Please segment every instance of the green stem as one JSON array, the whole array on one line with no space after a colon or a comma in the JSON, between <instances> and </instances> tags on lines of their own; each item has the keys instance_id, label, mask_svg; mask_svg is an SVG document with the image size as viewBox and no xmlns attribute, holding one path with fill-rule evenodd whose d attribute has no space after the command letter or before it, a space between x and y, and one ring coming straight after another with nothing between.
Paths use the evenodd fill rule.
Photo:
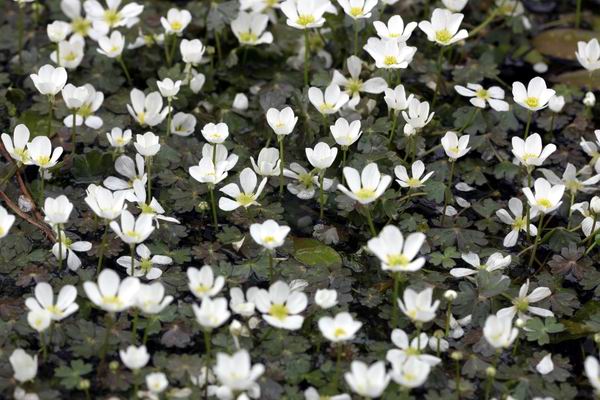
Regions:
<instances>
[{"instance_id":1,"label":"green stem","mask_svg":"<svg viewBox=\"0 0 600 400\"><path fill-rule=\"evenodd\" d=\"M529 261L528 266L531 267L535 258L535 257L539 243L539 239L542 233L542 226L544 215L545 214L540 214L539 220L538 223L538 231L534 241L533 249L532 250Z\"/></svg>"},{"instance_id":2,"label":"green stem","mask_svg":"<svg viewBox=\"0 0 600 400\"><path fill-rule=\"evenodd\" d=\"M216 30L214 32L217 51L218 61L219 65L222 61L222 53L220 37L220 33Z\"/></svg>"},{"instance_id":3,"label":"green stem","mask_svg":"<svg viewBox=\"0 0 600 400\"><path fill-rule=\"evenodd\" d=\"M279 193L280 197L283 197L284 189L284 142L283 144L284 135L280 135L282 136L278 136L279 148L280 167L279 176Z\"/></svg>"},{"instance_id":4,"label":"green stem","mask_svg":"<svg viewBox=\"0 0 600 400\"><path fill-rule=\"evenodd\" d=\"M172 111L172 98L168 96L167 101L168 112L167 119L167 129L166 136L169 137L171 133L171 129Z\"/></svg>"},{"instance_id":5,"label":"green stem","mask_svg":"<svg viewBox=\"0 0 600 400\"><path fill-rule=\"evenodd\" d=\"M45 182L44 171L40 166L39 171L39 176L41 181L40 184L40 197L39 204L42 205L44 204L45 194Z\"/></svg>"},{"instance_id":6,"label":"green stem","mask_svg":"<svg viewBox=\"0 0 600 400\"><path fill-rule=\"evenodd\" d=\"M323 221L324 217L324 207L325 203L324 190L324 176L325 172L323 169L319 174L319 185L320 193L319 197L320 207L320 220Z\"/></svg>"},{"instance_id":7,"label":"green stem","mask_svg":"<svg viewBox=\"0 0 600 400\"><path fill-rule=\"evenodd\" d=\"M24 11L25 3L18 3L19 10L17 23L18 35L18 53L19 63L22 67L22 54L24 39Z\"/></svg>"},{"instance_id":8,"label":"green stem","mask_svg":"<svg viewBox=\"0 0 600 400\"><path fill-rule=\"evenodd\" d=\"M58 224L57 227L57 234L59 249L59 258L58 256L59 262L59 271L62 271L63 263L62 249L63 239L62 228L60 224Z\"/></svg>"},{"instance_id":9,"label":"green stem","mask_svg":"<svg viewBox=\"0 0 600 400\"><path fill-rule=\"evenodd\" d=\"M102 269L102 268L104 253L106 247L108 236L109 224L107 220L106 223L104 231L102 238L101 245L99 251L99 257L97 267L96 275L97 277Z\"/></svg>"},{"instance_id":10,"label":"green stem","mask_svg":"<svg viewBox=\"0 0 600 400\"><path fill-rule=\"evenodd\" d=\"M304 86L307 87L309 86L309 77L310 55L310 47L309 34L308 29L304 29L305 48L304 61Z\"/></svg>"},{"instance_id":11,"label":"green stem","mask_svg":"<svg viewBox=\"0 0 600 400\"><path fill-rule=\"evenodd\" d=\"M337 343L336 348L336 360L335 373L332 386L334 391L337 391L338 387L339 379L341 372L341 363L342 347L341 343Z\"/></svg>"},{"instance_id":12,"label":"green stem","mask_svg":"<svg viewBox=\"0 0 600 400\"><path fill-rule=\"evenodd\" d=\"M169 40L171 35L169 34L165 34L163 44L164 53L165 57L165 60L168 66L170 67L172 63L170 56L171 52L169 50Z\"/></svg>"},{"instance_id":13,"label":"green stem","mask_svg":"<svg viewBox=\"0 0 600 400\"><path fill-rule=\"evenodd\" d=\"M131 267L130 275L133 276L134 276L135 266L134 261L135 263L135 246L134 244L130 244L130 254L131 260L130 269Z\"/></svg>"},{"instance_id":14,"label":"green stem","mask_svg":"<svg viewBox=\"0 0 600 400\"><path fill-rule=\"evenodd\" d=\"M49 108L47 126L47 135L50 139L51 136L52 130L52 123L54 116L54 96L48 96L49 102Z\"/></svg>"},{"instance_id":15,"label":"green stem","mask_svg":"<svg viewBox=\"0 0 600 400\"><path fill-rule=\"evenodd\" d=\"M497 7L496 7L484 21L479 25L475 28L469 32L469 37L475 37L476 34L483 29L490 23L494 20L502 5L501 5Z\"/></svg>"},{"instance_id":16,"label":"green stem","mask_svg":"<svg viewBox=\"0 0 600 400\"><path fill-rule=\"evenodd\" d=\"M398 113L394 111L392 111L393 116L392 117L392 123L389 136L389 145L388 145L390 149L393 148L393 142L396 131L397 120L398 118Z\"/></svg>"},{"instance_id":17,"label":"green stem","mask_svg":"<svg viewBox=\"0 0 600 400\"><path fill-rule=\"evenodd\" d=\"M72 159L75 155L76 145L76 121L77 111L78 110L74 109L72 115L72 130L71 134L72 138L72 148L71 153Z\"/></svg>"},{"instance_id":18,"label":"green stem","mask_svg":"<svg viewBox=\"0 0 600 400\"><path fill-rule=\"evenodd\" d=\"M134 315L132 323L132 330L131 332L132 344L135 345L137 344L137 326L138 324L139 312L137 308L133 310L134 314Z\"/></svg>"},{"instance_id":19,"label":"green stem","mask_svg":"<svg viewBox=\"0 0 600 400\"><path fill-rule=\"evenodd\" d=\"M555 122L556 113L552 113L551 118L550 125L550 129L549 133L552 138L553 138L553 134Z\"/></svg>"},{"instance_id":20,"label":"green stem","mask_svg":"<svg viewBox=\"0 0 600 400\"><path fill-rule=\"evenodd\" d=\"M530 228L530 222L531 218L530 216L531 212L531 208L528 200L525 202L526 212L526 235L528 243L531 237ZM533 169L528 166L526 166L527 178L527 183L528 187L531 187L532 183L532 170Z\"/></svg>"},{"instance_id":21,"label":"green stem","mask_svg":"<svg viewBox=\"0 0 600 400\"><path fill-rule=\"evenodd\" d=\"M108 348L109 341L109 337L111 333L114 320L112 313L108 313L106 316L106 326L105 333L102 346L101 348L100 357L100 364L103 364L105 360L106 355Z\"/></svg>"},{"instance_id":22,"label":"green stem","mask_svg":"<svg viewBox=\"0 0 600 400\"><path fill-rule=\"evenodd\" d=\"M364 205L364 209L365 209L369 227L371 235L373 237L377 236L377 232L373 223L373 222L370 210L368 206L369 205Z\"/></svg>"},{"instance_id":23,"label":"green stem","mask_svg":"<svg viewBox=\"0 0 600 400\"><path fill-rule=\"evenodd\" d=\"M448 304L446 315L445 330L445 336L447 337L449 336L450 326L450 322L452 315L452 303L451 300Z\"/></svg>"},{"instance_id":24,"label":"green stem","mask_svg":"<svg viewBox=\"0 0 600 400\"><path fill-rule=\"evenodd\" d=\"M122 55L121 55L117 57L117 61L118 61L125 75L129 86L133 86L131 77L127 67L123 59Z\"/></svg>"},{"instance_id":25,"label":"green stem","mask_svg":"<svg viewBox=\"0 0 600 400\"><path fill-rule=\"evenodd\" d=\"M144 330L143 341L143 345L146 345L148 339L149 333L150 328L154 321L155 321L155 317L153 316L151 316L147 322Z\"/></svg>"},{"instance_id":26,"label":"green stem","mask_svg":"<svg viewBox=\"0 0 600 400\"><path fill-rule=\"evenodd\" d=\"M454 172L455 161L451 160L450 161L450 172L448 180L448 183L446 187L444 204L443 211L442 219L441 220L442 224L444 224L446 215L447 207L449 203L452 196L452 187Z\"/></svg>"},{"instance_id":27,"label":"green stem","mask_svg":"<svg viewBox=\"0 0 600 400\"><path fill-rule=\"evenodd\" d=\"M151 203L152 199L152 157L146 157L147 177L147 194L146 203L149 204Z\"/></svg>"},{"instance_id":28,"label":"green stem","mask_svg":"<svg viewBox=\"0 0 600 400\"><path fill-rule=\"evenodd\" d=\"M214 189L213 189L212 185L209 185L209 191L211 203L213 225L216 232L218 229L217 210L217 206L214 193Z\"/></svg>"},{"instance_id":29,"label":"green stem","mask_svg":"<svg viewBox=\"0 0 600 400\"><path fill-rule=\"evenodd\" d=\"M271 284L273 281L274 272L273 271L274 260L273 253L272 251L268 250L269 262L269 280Z\"/></svg>"},{"instance_id":30,"label":"green stem","mask_svg":"<svg viewBox=\"0 0 600 400\"><path fill-rule=\"evenodd\" d=\"M461 381L460 366L460 362L457 358L455 361L455 383L457 394L457 400L461 400L461 390L460 385Z\"/></svg>"},{"instance_id":31,"label":"green stem","mask_svg":"<svg viewBox=\"0 0 600 400\"><path fill-rule=\"evenodd\" d=\"M567 230L569 230L571 227L571 217L573 212L572 208L575 198L576 192L574 191L573 190L570 194L570 201L569 205Z\"/></svg>"},{"instance_id":32,"label":"green stem","mask_svg":"<svg viewBox=\"0 0 600 400\"><path fill-rule=\"evenodd\" d=\"M530 110L528 113L528 118L524 134L524 139L528 139L527 138L529 134L530 127L532 120L533 111Z\"/></svg>"},{"instance_id":33,"label":"green stem","mask_svg":"<svg viewBox=\"0 0 600 400\"><path fill-rule=\"evenodd\" d=\"M357 19L355 19L354 22L354 55L357 56L358 56L358 48L359 28L359 23Z\"/></svg>"},{"instance_id":34,"label":"green stem","mask_svg":"<svg viewBox=\"0 0 600 400\"><path fill-rule=\"evenodd\" d=\"M39 334L39 338L42 354L42 359L45 361L47 358L47 348L45 340L45 336L43 332L40 332Z\"/></svg>"},{"instance_id":35,"label":"green stem","mask_svg":"<svg viewBox=\"0 0 600 400\"><path fill-rule=\"evenodd\" d=\"M209 368L210 370L211 354L211 333L209 330L205 330L204 333L205 348L206 356L205 366L207 375L207 379L208 378ZM209 399L208 398L208 382L206 382L205 387L205 391L204 396L205 400Z\"/></svg>"},{"instance_id":36,"label":"green stem","mask_svg":"<svg viewBox=\"0 0 600 400\"><path fill-rule=\"evenodd\" d=\"M443 65L443 55L445 50L445 46L440 46L440 49L437 61L437 72L436 85L432 102L431 109L433 110L435 106L438 96L439 88L441 84L442 73Z\"/></svg>"},{"instance_id":37,"label":"green stem","mask_svg":"<svg viewBox=\"0 0 600 400\"><path fill-rule=\"evenodd\" d=\"M394 282L393 282L392 305L392 319L391 317L392 328L395 328L397 326L398 318L398 307L399 309L398 300L399 292L400 276L400 272L393 272L393 278Z\"/></svg>"},{"instance_id":38,"label":"green stem","mask_svg":"<svg viewBox=\"0 0 600 400\"><path fill-rule=\"evenodd\" d=\"M465 124L460 129L457 133L461 133L471 125L477 113L480 109L476 107L475 106L473 110L471 113L469 118Z\"/></svg>"},{"instance_id":39,"label":"green stem","mask_svg":"<svg viewBox=\"0 0 600 400\"><path fill-rule=\"evenodd\" d=\"M576 5L576 11L575 28L578 29L579 29L581 21L581 16L582 0L577 0Z\"/></svg>"}]
</instances>

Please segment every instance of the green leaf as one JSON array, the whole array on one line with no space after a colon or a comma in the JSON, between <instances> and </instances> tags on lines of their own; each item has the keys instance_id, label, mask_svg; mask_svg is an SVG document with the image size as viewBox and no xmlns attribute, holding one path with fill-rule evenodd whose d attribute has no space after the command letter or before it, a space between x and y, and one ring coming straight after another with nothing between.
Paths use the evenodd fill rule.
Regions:
<instances>
[{"instance_id":1,"label":"green leaf","mask_svg":"<svg viewBox=\"0 0 600 400\"><path fill-rule=\"evenodd\" d=\"M304 238L293 238L294 250L293 257L302 264L313 267L318 266L330 268L337 268L342 266L342 258L333 248L329 247L314 239Z\"/></svg>"},{"instance_id":2,"label":"green leaf","mask_svg":"<svg viewBox=\"0 0 600 400\"><path fill-rule=\"evenodd\" d=\"M60 378L61 385L68 389L72 389L77 387L81 380L83 376L91 372L93 368L91 364L84 363L82 360L75 360L71 362L70 367L63 365L56 369L55 373L55 377Z\"/></svg>"},{"instance_id":3,"label":"green leaf","mask_svg":"<svg viewBox=\"0 0 600 400\"><path fill-rule=\"evenodd\" d=\"M108 153L103 153L98 150L94 150L84 155L76 155L73 163L72 174L78 183L90 183L102 180L108 173L113 165L112 156Z\"/></svg>"}]
</instances>

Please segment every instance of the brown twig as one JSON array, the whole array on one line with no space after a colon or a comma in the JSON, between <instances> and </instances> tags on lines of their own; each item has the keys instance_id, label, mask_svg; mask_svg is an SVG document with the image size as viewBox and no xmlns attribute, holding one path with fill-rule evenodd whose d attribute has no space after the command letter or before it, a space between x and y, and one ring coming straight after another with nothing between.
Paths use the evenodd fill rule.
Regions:
<instances>
[{"instance_id":1,"label":"brown twig","mask_svg":"<svg viewBox=\"0 0 600 400\"><path fill-rule=\"evenodd\" d=\"M0 190L0 197L13 212L31 224L37 227L42 231L49 241L54 242L56 241L55 235L49 226L34 219L26 213L21 210L18 205L13 202L8 196L7 194Z\"/></svg>"}]
</instances>

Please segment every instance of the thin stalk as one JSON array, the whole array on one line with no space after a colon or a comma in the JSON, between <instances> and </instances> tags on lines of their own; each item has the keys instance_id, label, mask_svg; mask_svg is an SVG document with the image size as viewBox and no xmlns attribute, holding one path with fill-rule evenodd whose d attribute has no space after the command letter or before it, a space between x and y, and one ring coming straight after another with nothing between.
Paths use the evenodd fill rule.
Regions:
<instances>
[{"instance_id":1,"label":"thin stalk","mask_svg":"<svg viewBox=\"0 0 600 400\"><path fill-rule=\"evenodd\" d=\"M131 77L127 67L123 59L122 55L121 55L117 57L117 60L121 67L125 75L129 86L133 86Z\"/></svg>"},{"instance_id":2,"label":"thin stalk","mask_svg":"<svg viewBox=\"0 0 600 400\"><path fill-rule=\"evenodd\" d=\"M444 224L448 203L449 205L450 198L452 195L452 185L454 172L454 168L455 162L452 160L450 160L450 172L447 187L446 185L445 198L442 219L441 221L443 225Z\"/></svg>"},{"instance_id":3,"label":"thin stalk","mask_svg":"<svg viewBox=\"0 0 600 400\"><path fill-rule=\"evenodd\" d=\"M135 345L137 344L137 327L138 323L139 313L138 308L134 309L134 315L132 323L132 329L131 334L132 344Z\"/></svg>"},{"instance_id":4,"label":"thin stalk","mask_svg":"<svg viewBox=\"0 0 600 400\"><path fill-rule=\"evenodd\" d=\"M354 55L357 56L358 56L358 49L359 29L359 23L357 19L355 19L354 22Z\"/></svg>"},{"instance_id":5,"label":"thin stalk","mask_svg":"<svg viewBox=\"0 0 600 400\"><path fill-rule=\"evenodd\" d=\"M108 347L109 342L109 338L112 328L114 321L114 317L112 313L108 313L106 317L107 324L103 341L100 354L100 364L104 363Z\"/></svg>"},{"instance_id":6,"label":"thin stalk","mask_svg":"<svg viewBox=\"0 0 600 400\"><path fill-rule=\"evenodd\" d=\"M52 132L52 123L54 116L54 96L48 96L49 102L49 108L47 126L47 136L50 137Z\"/></svg>"},{"instance_id":7,"label":"thin stalk","mask_svg":"<svg viewBox=\"0 0 600 400\"><path fill-rule=\"evenodd\" d=\"M280 197L283 197L284 189L284 139L284 135L280 135L282 136L278 136L279 148L280 167L279 176L279 193Z\"/></svg>"},{"instance_id":8,"label":"thin stalk","mask_svg":"<svg viewBox=\"0 0 600 400\"><path fill-rule=\"evenodd\" d=\"M571 217L573 212L572 208L575 198L576 192L574 191L573 190L570 194L570 201L569 205L567 230L569 230L571 227Z\"/></svg>"},{"instance_id":9,"label":"thin stalk","mask_svg":"<svg viewBox=\"0 0 600 400\"><path fill-rule=\"evenodd\" d=\"M532 120L533 111L530 110L528 113L528 118L524 134L524 139L527 139L529 133L530 127Z\"/></svg>"},{"instance_id":10,"label":"thin stalk","mask_svg":"<svg viewBox=\"0 0 600 400\"><path fill-rule=\"evenodd\" d=\"M212 185L209 185L209 190L211 203L212 215L213 223L215 231L218 230L217 210L217 206L214 193L214 189L213 189Z\"/></svg>"},{"instance_id":11,"label":"thin stalk","mask_svg":"<svg viewBox=\"0 0 600 400\"><path fill-rule=\"evenodd\" d=\"M102 269L103 259L107 241L108 237L109 224L107 220L106 223L104 231L102 238L101 245L99 252L99 257L97 267L96 275L98 276L98 275Z\"/></svg>"},{"instance_id":12,"label":"thin stalk","mask_svg":"<svg viewBox=\"0 0 600 400\"><path fill-rule=\"evenodd\" d=\"M135 268L134 266L135 256L135 246L134 244L130 244L130 252L131 262L130 266L131 270L130 275L133 276L134 276L134 272Z\"/></svg>"},{"instance_id":13,"label":"thin stalk","mask_svg":"<svg viewBox=\"0 0 600 400\"><path fill-rule=\"evenodd\" d=\"M493 21L501 8L501 4L500 6L495 8L485 20L479 25L475 28L469 32L469 37L473 37Z\"/></svg>"},{"instance_id":14,"label":"thin stalk","mask_svg":"<svg viewBox=\"0 0 600 400\"><path fill-rule=\"evenodd\" d=\"M309 87L309 71L310 53L310 49L309 34L308 29L304 29L305 48L304 61L304 83L305 87Z\"/></svg>"},{"instance_id":15,"label":"thin stalk","mask_svg":"<svg viewBox=\"0 0 600 400\"><path fill-rule=\"evenodd\" d=\"M394 284L393 282L392 305L392 319L391 317L392 328L395 328L397 326L398 318L398 307L399 309L398 300L399 290L400 276L400 272L394 272L393 274Z\"/></svg>"},{"instance_id":16,"label":"thin stalk","mask_svg":"<svg viewBox=\"0 0 600 400\"><path fill-rule=\"evenodd\" d=\"M45 336L43 332L40 332L39 334L40 348L41 346L42 355L42 359L45 361L47 358L47 348L45 338Z\"/></svg>"},{"instance_id":17,"label":"thin stalk","mask_svg":"<svg viewBox=\"0 0 600 400\"><path fill-rule=\"evenodd\" d=\"M134 370L133 371L133 389L134 399L138 399L139 398L138 393L139 388L138 377L138 370L136 369Z\"/></svg>"},{"instance_id":18,"label":"thin stalk","mask_svg":"<svg viewBox=\"0 0 600 400\"><path fill-rule=\"evenodd\" d=\"M207 378L208 376L208 372L210 367L211 357L211 333L209 330L205 330L204 333L205 348L206 356L205 366L207 373ZM209 399L208 398L208 382L206 382L205 387L205 391L204 396L205 400Z\"/></svg>"},{"instance_id":19,"label":"thin stalk","mask_svg":"<svg viewBox=\"0 0 600 400\"><path fill-rule=\"evenodd\" d=\"M532 250L529 261L528 266L531 267L535 258L536 253L539 243L539 239L542 233L542 225L544 217L544 214L542 213L539 218L538 225L538 231L534 241L533 249Z\"/></svg>"},{"instance_id":20,"label":"thin stalk","mask_svg":"<svg viewBox=\"0 0 600 400\"><path fill-rule=\"evenodd\" d=\"M22 67L22 54L24 39L24 13L25 3L18 3L19 10L17 23L18 35L18 53L19 63Z\"/></svg>"},{"instance_id":21,"label":"thin stalk","mask_svg":"<svg viewBox=\"0 0 600 400\"><path fill-rule=\"evenodd\" d=\"M469 118L465 124L460 129L457 133L461 133L471 125L475 117L480 109L476 107L475 106L473 110L471 113Z\"/></svg>"},{"instance_id":22,"label":"thin stalk","mask_svg":"<svg viewBox=\"0 0 600 400\"><path fill-rule=\"evenodd\" d=\"M460 366L460 362L457 358L455 361L455 383L457 394L457 400L460 400L461 398L460 382L461 382Z\"/></svg>"},{"instance_id":23,"label":"thin stalk","mask_svg":"<svg viewBox=\"0 0 600 400\"><path fill-rule=\"evenodd\" d=\"M333 387L337 392L338 387L339 379L341 372L341 363L342 347L341 343L337 343L336 348L336 362L335 373L333 381Z\"/></svg>"},{"instance_id":24,"label":"thin stalk","mask_svg":"<svg viewBox=\"0 0 600 400\"><path fill-rule=\"evenodd\" d=\"M216 29L214 33L215 35L215 39L217 51L218 61L219 65L222 61L222 53L220 37L220 34Z\"/></svg>"},{"instance_id":25,"label":"thin stalk","mask_svg":"<svg viewBox=\"0 0 600 400\"><path fill-rule=\"evenodd\" d=\"M495 375L490 375L488 377L485 389L485 400L489 399L495 378ZM500 356L500 352L496 350L496 354L494 358L492 367L495 369L497 365L498 359Z\"/></svg>"},{"instance_id":26,"label":"thin stalk","mask_svg":"<svg viewBox=\"0 0 600 400\"><path fill-rule=\"evenodd\" d=\"M528 241L529 241L531 237L530 229L530 223L531 217L530 219L531 209L528 201L527 200L525 204L526 208L526 236ZM532 170L530 167L526 167L527 175L527 183L528 187L531 187L532 183Z\"/></svg>"},{"instance_id":27,"label":"thin stalk","mask_svg":"<svg viewBox=\"0 0 600 400\"><path fill-rule=\"evenodd\" d=\"M394 110L392 113L392 123L389 136L389 148L392 148L393 146L393 142L396 130L398 115Z\"/></svg>"},{"instance_id":28,"label":"thin stalk","mask_svg":"<svg viewBox=\"0 0 600 400\"><path fill-rule=\"evenodd\" d=\"M581 22L581 16L582 0L577 0L576 5L576 11L575 28L578 29L579 29Z\"/></svg>"},{"instance_id":29,"label":"thin stalk","mask_svg":"<svg viewBox=\"0 0 600 400\"><path fill-rule=\"evenodd\" d=\"M147 175L147 197L146 201L149 205L152 200L152 177L151 173L152 169L152 157L146 157Z\"/></svg>"},{"instance_id":30,"label":"thin stalk","mask_svg":"<svg viewBox=\"0 0 600 400\"><path fill-rule=\"evenodd\" d=\"M168 112L167 119L167 129L166 136L169 137L171 133L171 129L172 111L172 98L168 96L167 101Z\"/></svg>"},{"instance_id":31,"label":"thin stalk","mask_svg":"<svg viewBox=\"0 0 600 400\"><path fill-rule=\"evenodd\" d=\"M269 261L269 281L272 282L273 282L274 268L273 269L274 263L273 251L268 251Z\"/></svg>"},{"instance_id":32,"label":"thin stalk","mask_svg":"<svg viewBox=\"0 0 600 400\"><path fill-rule=\"evenodd\" d=\"M556 114L552 112L550 124L550 128L549 133L551 137L553 137L553 133L554 129L555 121Z\"/></svg>"},{"instance_id":33,"label":"thin stalk","mask_svg":"<svg viewBox=\"0 0 600 400\"><path fill-rule=\"evenodd\" d=\"M146 345L148 338L149 334L149 330L151 326L155 320L155 316L151 316L147 322L146 325L144 332L142 343L144 345Z\"/></svg>"},{"instance_id":34,"label":"thin stalk","mask_svg":"<svg viewBox=\"0 0 600 400\"><path fill-rule=\"evenodd\" d=\"M41 180L40 187L40 194L39 205L44 204L45 194L45 182L44 171L40 166L39 170L40 180Z\"/></svg>"},{"instance_id":35,"label":"thin stalk","mask_svg":"<svg viewBox=\"0 0 600 400\"><path fill-rule=\"evenodd\" d=\"M442 70L443 62L443 55L445 50L445 46L440 46L440 49L437 61L437 72L436 85L432 102L431 108L434 109L438 95L439 90L439 86L441 85Z\"/></svg>"},{"instance_id":36,"label":"thin stalk","mask_svg":"<svg viewBox=\"0 0 600 400\"><path fill-rule=\"evenodd\" d=\"M445 329L445 336L448 337L449 335L450 327L450 323L452 315L452 301L449 301L446 314Z\"/></svg>"},{"instance_id":37,"label":"thin stalk","mask_svg":"<svg viewBox=\"0 0 600 400\"><path fill-rule=\"evenodd\" d=\"M169 44L170 35L169 34L165 34L164 40L163 42L163 46L165 58L165 60L168 66L170 67L172 63L170 57Z\"/></svg>"},{"instance_id":38,"label":"thin stalk","mask_svg":"<svg viewBox=\"0 0 600 400\"><path fill-rule=\"evenodd\" d=\"M60 224L57 224L57 234L59 249L59 256L58 258L59 262L58 267L59 265L59 270L62 270L63 264L62 247L63 241L63 237L62 228Z\"/></svg>"},{"instance_id":39,"label":"thin stalk","mask_svg":"<svg viewBox=\"0 0 600 400\"><path fill-rule=\"evenodd\" d=\"M71 153L72 159L75 155L76 143L76 121L77 111L78 110L74 109L72 115L72 130L71 134L72 138L72 148Z\"/></svg>"},{"instance_id":40,"label":"thin stalk","mask_svg":"<svg viewBox=\"0 0 600 400\"><path fill-rule=\"evenodd\" d=\"M365 209L369 227L371 235L374 237L377 236L377 232L373 223L373 222L370 210L367 204L366 206L365 204L364 209Z\"/></svg>"},{"instance_id":41,"label":"thin stalk","mask_svg":"<svg viewBox=\"0 0 600 400\"><path fill-rule=\"evenodd\" d=\"M319 186L320 192L319 197L320 209L320 213L319 215L321 222L324 218L324 206L325 202L324 191L324 176L325 172L323 169L319 174Z\"/></svg>"}]
</instances>

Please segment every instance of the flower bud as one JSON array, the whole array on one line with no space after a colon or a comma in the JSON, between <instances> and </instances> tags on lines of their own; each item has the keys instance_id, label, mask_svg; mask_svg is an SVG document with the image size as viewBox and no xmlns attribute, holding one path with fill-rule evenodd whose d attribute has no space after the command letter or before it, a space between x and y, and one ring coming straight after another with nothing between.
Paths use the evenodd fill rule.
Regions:
<instances>
[{"instance_id":1,"label":"flower bud","mask_svg":"<svg viewBox=\"0 0 600 400\"><path fill-rule=\"evenodd\" d=\"M489 377L495 377L496 373L496 368L495 368L492 366L486 368L486 375Z\"/></svg>"},{"instance_id":2,"label":"flower bud","mask_svg":"<svg viewBox=\"0 0 600 400\"><path fill-rule=\"evenodd\" d=\"M459 351L455 351L451 353L450 357L454 360L459 361L463 359L463 353Z\"/></svg>"},{"instance_id":3,"label":"flower bud","mask_svg":"<svg viewBox=\"0 0 600 400\"><path fill-rule=\"evenodd\" d=\"M586 93L584 98L583 100L583 104L588 107L594 107L594 106L596 102L596 98L593 92L592 93L591 91Z\"/></svg>"},{"instance_id":4,"label":"flower bud","mask_svg":"<svg viewBox=\"0 0 600 400\"><path fill-rule=\"evenodd\" d=\"M444 292L444 296L447 301L452 302L456 299L458 295L456 291L452 290L448 290Z\"/></svg>"}]
</instances>

